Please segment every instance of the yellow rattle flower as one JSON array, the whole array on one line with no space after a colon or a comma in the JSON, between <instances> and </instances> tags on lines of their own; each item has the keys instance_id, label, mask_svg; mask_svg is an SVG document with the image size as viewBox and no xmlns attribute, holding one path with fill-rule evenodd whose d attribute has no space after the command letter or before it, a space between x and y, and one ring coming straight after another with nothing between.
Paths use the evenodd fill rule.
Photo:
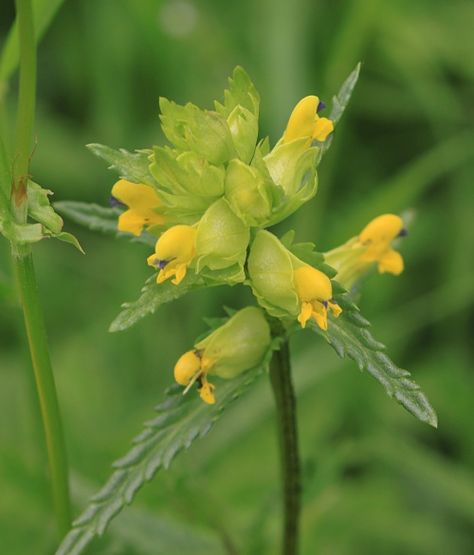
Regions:
<instances>
[{"instance_id":1,"label":"yellow rattle flower","mask_svg":"<svg viewBox=\"0 0 474 555\"><path fill-rule=\"evenodd\" d=\"M122 179L115 183L112 189L112 197L129 208L119 216L118 223L118 230L124 232L128 232L136 236L141 234L145 226L148 228L155 225L162 225L164 222L164 216L156 212L157 208L161 207L161 202L155 190L150 186L143 184L138 184Z\"/></svg>"},{"instance_id":2,"label":"yellow rattle flower","mask_svg":"<svg viewBox=\"0 0 474 555\"><path fill-rule=\"evenodd\" d=\"M334 129L334 124L330 119L323 117L319 117L318 112L324 108L324 103L321 102L317 96L311 95L300 100L293 110L290 117L285 131L283 137L283 143L287 143L293 140L305 137L309 137L309 143L313 140L321 141L325 141L327 137Z\"/></svg>"},{"instance_id":3,"label":"yellow rattle flower","mask_svg":"<svg viewBox=\"0 0 474 555\"><path fill-rule=\"evenodd\" d=\"M402 220L399 216L392 214L384 214L377 217L367 224L358 236L352 238L344 244L324 254L326 262L337 271L336 280L347 289L351 288L355 282L368 272L373 265L377 265L379 273L391 273L398 276L404 269L403 257L391 247L392 240L407 234Z\"/></svg>"},{"instance_id":4,"label":"yellow rattle flower","mask_svg":"<svg viewBox=\"0 0 474 555\"><path fill-rule=\"evenodd\" d=\"M174 376L177 383L186 387L185 394L196 381L199 385L198 391L201 398L206 404L213 404L216 402L214 392L215 386L207 381L207 371L212 364L211 360L204 356L201 350L195 349L185 353L177 360L174 370Z\"/></svg>"},{"instance_id":5,"label":"yellow rattle flower","mask_svg":"<svg viewBox=\"0 0 474 555\"><path fill-rule=\"evenodd\" d=\"M327 330L328 326L327 318L329 309L335 317L339 316L342 310L338 304L332 300L332 287L330 279L322 272L308 265L304 265L294 270L293 276L295 287L300 303L300 311L298 318L302 328L306 327L306 322L312 317L321 329Z\"/></svg>"},{"instance_id":6,"label":"yellow rattle flower","mask_svg":"<svg viewBox=\"0 0 474 555\"><path fill-rule=\"evenodd\" d=\"M188 225L177 225L170 228L162 234L156 242L155 253L149 256L147 260L148 265L160 269L156 280L158 284L174 276L172 283L178 285L185 277L187 270L195 255L196 228Z\"/></svg>"}]
</instances>

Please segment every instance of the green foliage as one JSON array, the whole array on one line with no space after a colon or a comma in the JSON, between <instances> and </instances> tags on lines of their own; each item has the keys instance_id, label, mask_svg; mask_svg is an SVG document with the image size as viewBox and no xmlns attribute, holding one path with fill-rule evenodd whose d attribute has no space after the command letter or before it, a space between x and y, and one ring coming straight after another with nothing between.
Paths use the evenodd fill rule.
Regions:
<instances>
[{"instance_id":1,"label":"green foliage","mask_svg":"<svg viewBox=\"0 0 474 555\"><path fill-rule=\"evenodd\" d=\"M122 331L132 326L146 316L155 312L158 307L165 303L170 302L186 294L192 289L203 287L205 283L203 279L190 271L179 285L174 285L170 280L159 285L156 282L155 276L150 277L143 288L142 293L138 300L121 305L123 309L110 326L109 331L113 332Z\"/></svg>"},{"instance_id":2,"label":"green foliage","mask_svg":"<svg viewBox=\"0 0 474 555\"><path fill-rule=\"evenodd\" d=\"M325 338L341 358L347 356L355 361L361 371L366 370L383 386L387 394L396 400L418 419L437 428L437 417L427 398L416 383L409 379L410 375L408 371L399 368L388 356L385 352L385 346L373 338L369 330L370 324L360 313L359 309L348 297L344 292L335 295L336 300L343 310L342 314L337 318L331 318L327 332L314 325L310 326Z\"/></svg>"},{"instance_id":3,"label":"green foliage","mask_svg":"<svg viewBox=\"0 0 474 555\"><path fill-rule=\"evenodd\" d=\"M123 178L133 182L153 185L155 181L149 170L151 151L145 150L139 150L132 153L124 149L114 149L104 145L94 143L86 145L93 154L110 164L109 168L114 170Z\"/></svg>"},{"instance_id":4,"label":"green foliage","mask_svg":"<svg viewBox=\"0 0 474 555\"><path fill-rule=\"evenodd\" d=\"M95 204L76 201L60 201L54 203L54 208L60 213L72 221L93 231L98 231L102 233L130 239L134 242L140 242L152 246L156 243L156 238L149 234L144 233L137 237L131 237L130 234L117 231L117 219L121 212L119 208L105 207Z\"/></svg>"},{"instance_id":5,"label":"green foliage","mask_svg":"<svg viewBox=\"0 0 474 555\"><path fill-rule=\"evenodd\" d=\"M348 105L356 85L359 78L361 63L359 62L351 73L344 82L337 95L333 96L332 101L332 106L329 118L333 121L335 126L341 118ZM330 147L334 138L332 134L320 147L318 163Z\"/></svg>"},{"instance_id":6,"label":"green foliage","mask_svg":"<svg viewBox=\"0 0 474 555\"><path fill-rule=\"evenodd\" d=\"M113 518L127 505L131 503L141 486L152 478L160 468L168 468L174 458L181 450L189 448L193 442L207 434L229 404L244 393L247 388L262 372L268 363L268 356L266 362L261 366L248 371L232 380L228 380L219 385L219 398L214 406L205 405L198 397L190 395L183 396L181 387L174 386L169 389L165 401L156 407L157 416L145 424L145 429L133 441L133 447L125 456L114 463L115 470L104 487L93 497L89 505L78 519L74 522L74 526L57 551L55 555L79 555L96 535L102 535Z\"/></svg>"}]
</instances>

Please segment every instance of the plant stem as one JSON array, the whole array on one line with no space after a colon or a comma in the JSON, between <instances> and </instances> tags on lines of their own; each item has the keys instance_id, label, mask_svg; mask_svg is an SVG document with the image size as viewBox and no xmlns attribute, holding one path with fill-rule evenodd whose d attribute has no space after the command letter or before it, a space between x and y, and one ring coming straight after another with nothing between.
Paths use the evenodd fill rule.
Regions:
<instances>
[{"instance_id":1,"label":"plant stem","mask_svg":"<svg viewBox=\"0 0 474 555\"><path fill-rule=\"evenodd\" d=\"M53 373L49 353L45 328L38 293L32 255L28 253L23 256L15 256L13 262L22 306L37 390L39 398L47 449L53 500L58 527L61 534L65 534L70 528L70 507L67 460L61 421Z\"/></svg>"},{"instance_id":2,"label":"plant stem","mask_svg":"<svg viewBox=\"0 0 474 555\"><path fill-rule=\"evenodd\" d=\"M282 555L297 555L298 551L299 522L300 508L300 466L298 448L296 401L291 375L290 357L288 340L285 340L279 351L275 351L270 366L270 378L275 399L280 452L284 502L284 522Z\"/></svg>"},{"instance_id":3,"label":"plant stem","mask_svg":"<svg viewBox=\"0 0 474 555\"><path fill-rule=\"evenodd\" d=\"M60 533L64 534L70 529L70 506L66 454L55 384L50 359L43 316L39 299L31 249L30 245L12 244L13 265L23 312L45 434L52 488L53 501ZM12 209L18 225L27 222L27 189L30 153L32 139L35 109L36 77L36 48L31 0L16 0L16 4L20 46L20 82L12 192Z\"/></svg>"}]
</instances>

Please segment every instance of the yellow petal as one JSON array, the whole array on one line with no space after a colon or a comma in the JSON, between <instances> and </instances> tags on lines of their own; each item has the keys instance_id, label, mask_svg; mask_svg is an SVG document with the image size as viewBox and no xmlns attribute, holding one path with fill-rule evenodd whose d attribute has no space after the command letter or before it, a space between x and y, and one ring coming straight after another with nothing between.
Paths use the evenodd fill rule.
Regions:
<instances>
[{"instance_id":1,"label":"yellow petal","mask_svg":"<svg viewBox=\"0 0 474 555\"><path fill-rule=\"evenodd\" d=\"M313 310L312 315L317 324L322 330L326 331L328 327L327 318L327 309L322 303L318 302L313 302Z\"/></svg>"},{"instance_id":2,"label":"yellow petal","mask_svg":"<svg viewBox=\"0 0 474 555\"><path fill-rule=\"evenodd\" d=\"M324 117L317 117L314 126L312 137L316 140L321 141L325 141L328 135L334 130L334 126L333 122L329 119Z\"/></svg>"},{"instance_id":3,"label":"yellow petal","mask_svg":"<svg viewBox=\"0 0 474 555\"><path fill-rule=\"evenodd\" d=\"M298 321L300 322L302 328L305 328L307 320L311 318L312 312L312 307L311 303L307 302L303 302L301 308L301 310L298 317Z\"/></svg>"},{"instance_id":4,"label":"yellow petal","mask_svg":"<svg viewBox=\"0 0 474 555\"><path fill-rule=\"evenodd\" d=\"M188 351L181 356L176 363L174 370L174 376L177 383L184 386L188 385L196 374L201 371L201 363L200 358L196 355L195 351Z\"/></svg>"},{"instance_id":5,"label":"yellow petal","mask_svg":"<svg viewBox=\"0 0 474 555\"><path fill-rule=\"evenodd\" d=\"M308 137L312 137L315 124L316 113L319 103L319 98L316 96L307 96L298 102L291 114L285 131L283 137L283 142L286 143L299 138Z\"/></svg>"},{"instance_id":6,"label":"yellow petal","mask_svg":"<svg viewBox=\"0 0 474 555\"><path fill-rule=\"evenodd\" d=\"M185 264L180 264L176 266L175 271L175 277L172 281L173 284L178 285L179 285L184 278L186 274L187 270L187 265Z\"/></svg>"},{"instance_id":7,"label":"yellow petal","mask_svg":"<svg viewBox=\"0 0 474 555\"><path fill-rule=\"evenodd\" d=\"M384 214L373 219L362 231L359 236L359 240L364 244L383 244L387 247L393 239L395 239L403 228L403 221L399 216L392 214Z\"/></svg>"},{"instance_id":8,"label":"yellow petal","mask_svg":"<svg viewBox=\"0 0 474 555\"><path fill-rule=\"evenodd\" d=\"M195 250L196 228L188 225L177 225L170 228L161 235L156 244L155 251L157 256L162 260L175 260L178 262L189 263L195 255Z\"/></svg>"},{"instance_id":9,"label":"yellow petal","mask_svg":"<svg viewBox=\"0 0 474 555\"><path fill-rule=\"evenodd\" d=\"M385 253L379 261L378 267L379 273L391 273L395 275L399 275L404 269L404 264L402 256L396 250L390 249Z\"/></svg>"},{"instance_id":10,"label":"yellow petal","mask_svg":"<svg viewBox=\"0 0 474 555\"><path fill-rule=\"evenodd\" d=\"M122 179L115 183L112 189L112 195L121 202L129 207L139 211L161 206L160 200L153 187L147 185L135 183Z\"/></svg>"},{"instance_id":11,"label":"yellow petal","mask_svg":"<svg viewBox=\"0 0 474 555\"><path fill-rule=\"evenodd\" d=\"M337 303L329 301L328 305L334 317L337 318L342 312L342 308Z\"/></svg>"},{"instance_id":12,"label":"yellow petal","mask_svg":"<svg viewBox=\"0 0 474 555\"><path fill-rule=\"evenodd\" d=\"M133 210L127 210L120 215L118 219L118 230L123 232L127 232L132 234L138 237L141 233L145 224L145 221L143 217Z\"/></svg>"},{"instance_id":13,"label":"yellow petal","mask_svg":"<svg viewBox=\"0 0 474 555\"><path fill-rule=\"evenodd\" d=\"M328 277L322 272L308 265L304 265L296 269L293 276L296 291L300 300L310 302L317 299L326 301L332 298L332 286Z\"/></svg>"},{"instance_id":14,"label":"yellow petal","mask_svg":"<svg viewBox=\"0 0 474 555\"><path fill-rule=\"evenodd\" d=\"M205 403L210 404L215 404L216 400L214 394L215 386L207 381L205 377L203 379L201 388L199 390L199 394L201 398Z\"/></svg>"}]
</instances>

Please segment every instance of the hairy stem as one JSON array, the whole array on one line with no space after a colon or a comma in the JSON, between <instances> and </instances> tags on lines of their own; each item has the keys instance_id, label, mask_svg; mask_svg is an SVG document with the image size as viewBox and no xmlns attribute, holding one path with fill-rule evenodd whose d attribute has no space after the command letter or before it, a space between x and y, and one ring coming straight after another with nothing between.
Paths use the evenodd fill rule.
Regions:
<instances>
[{"instance_id":1,"label":"hairy stem","mask_svg":"<svg viewBox=\"0 0 474 555\"><path fill-rule=\"evenodd\" d=\"M299 521L300 509L300 466L298 448L296 401L291 375L290 357L288 340L285 340L279 351L275 351L270 366L270 377L276 405L278 434L281 459L281 466L283 487L284 515L283 544L282 555L296 555L298 551Z\"/></svg>"},{"instance_id":2,"label":"hairy stem","mask_svg":"<svg viewBox=\"0 0 474 555\"><path fill-rule=\"evenodd\" d=\"M60 534L66 533L70 527L70 507L66 453L54 379L51 364L43 316L39 299L31 249L28 245L12 244L13 264L26 328L46 440L53 499ZM32 141L35 107L36 79L36 50L31 0L16 0L16 4L20 46L20 84L17 120L12 195L12 208L18 225L27 221L27 188L30 152Z\"/></svg>"}]
</instances>

